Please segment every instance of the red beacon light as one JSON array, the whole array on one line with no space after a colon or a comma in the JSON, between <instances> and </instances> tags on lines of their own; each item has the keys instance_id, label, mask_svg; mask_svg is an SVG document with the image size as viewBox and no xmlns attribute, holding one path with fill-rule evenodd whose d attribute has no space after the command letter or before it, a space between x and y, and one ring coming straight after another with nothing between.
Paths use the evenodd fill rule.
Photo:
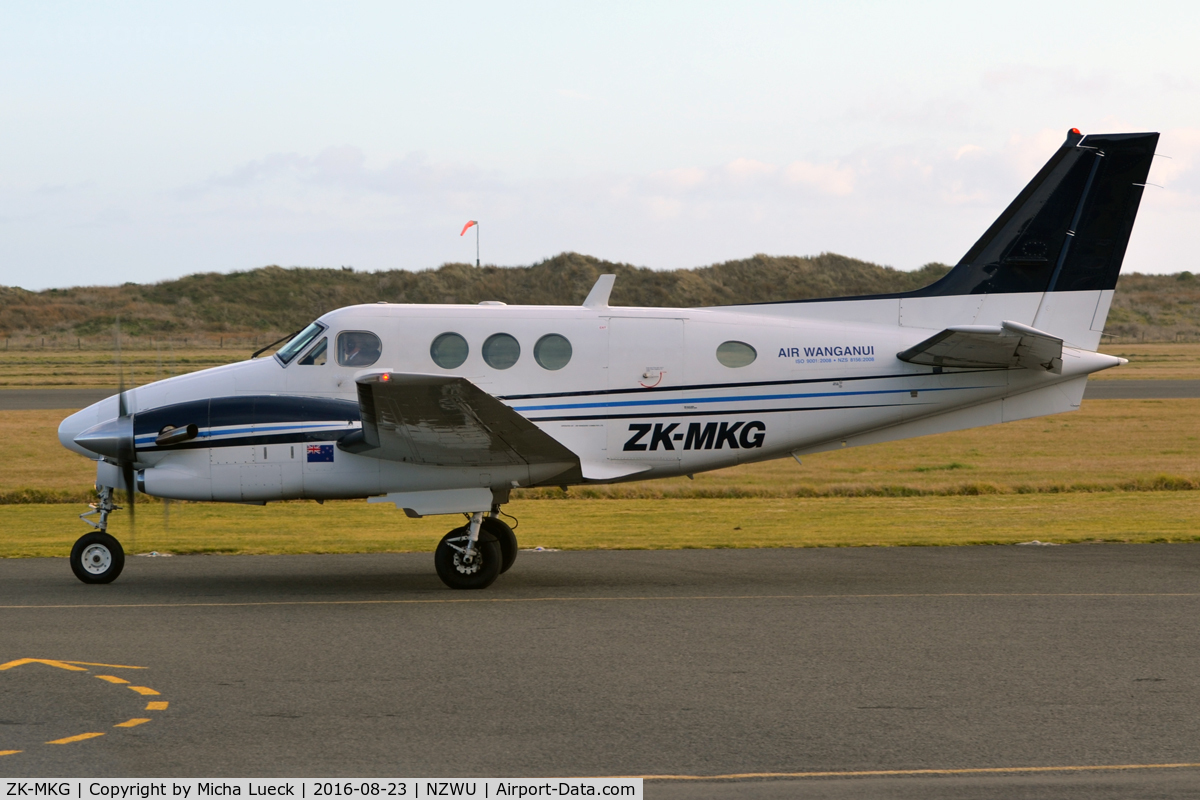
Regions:
<instances>
[{"instance_id":1,"label":"red beacon light","mask_svg":"<svg viewBox=\"0 0 1200 800\"><path fill-rule=\"evenodd\" d=\"M1070 131L1071 134L1081 135L1081 131L1077 128L1071 128Z\"/></svg>"}]
</instances>

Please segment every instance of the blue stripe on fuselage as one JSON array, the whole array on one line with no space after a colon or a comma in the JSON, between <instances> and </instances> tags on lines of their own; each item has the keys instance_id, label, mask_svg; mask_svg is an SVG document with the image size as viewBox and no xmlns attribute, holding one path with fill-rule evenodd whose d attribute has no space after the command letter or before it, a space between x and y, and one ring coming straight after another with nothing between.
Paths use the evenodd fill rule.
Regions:
<instances>
[{"instance_id":1,"label":"blue stripe on fuselage","mask_svg":"<svg viewBox=\"0 0 1200 800\"><path fill-rule=\"evenodd\" d=\"M910 393L913 389L905 388L900 389L812 393L729 396L704 398L689 397L685 398L667 399L558 404L530 406L512 406L517 412L534 411L652 406L706 403L770 401L793 399L840 397ZM920 388L921 392L969 390L992 387L976 386L955 387Z\"/></svg>"}]
</instances>

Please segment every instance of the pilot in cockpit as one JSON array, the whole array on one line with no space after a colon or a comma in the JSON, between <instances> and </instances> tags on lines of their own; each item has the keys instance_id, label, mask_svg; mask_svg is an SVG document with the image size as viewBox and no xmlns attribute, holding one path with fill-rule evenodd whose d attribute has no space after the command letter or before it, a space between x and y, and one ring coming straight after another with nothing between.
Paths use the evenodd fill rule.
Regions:
<instances>
[{"instance_id":1,"label":"pilot in cockpit","mask_svg":"<svg viewBox=\"0 0 1200 800\"><path fill-rule=\"evenodd\" d=\"M375 363L381 355L381 343L379 338L372 333L359 331L342 332L338 337L338 361L340 365L348 367L366 367Z\"/></svg>"}]
</instances>

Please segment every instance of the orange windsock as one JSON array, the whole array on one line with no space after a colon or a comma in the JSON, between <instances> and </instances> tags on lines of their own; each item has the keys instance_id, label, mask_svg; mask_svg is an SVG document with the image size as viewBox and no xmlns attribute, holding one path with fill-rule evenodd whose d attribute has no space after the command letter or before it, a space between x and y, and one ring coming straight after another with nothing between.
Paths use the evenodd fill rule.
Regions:
<instances>
[{"instance_id":1,"label":"orange windsock","mask_svg":"<svg viewBox=\"0 0 1200 800\"><path fill-rule=\"evenodd\" d=\"M466 231L472 227L478 224L476 220L469 220L464 226L460 233L460 237L465 234Z\"/></svg>"}]
</instances>

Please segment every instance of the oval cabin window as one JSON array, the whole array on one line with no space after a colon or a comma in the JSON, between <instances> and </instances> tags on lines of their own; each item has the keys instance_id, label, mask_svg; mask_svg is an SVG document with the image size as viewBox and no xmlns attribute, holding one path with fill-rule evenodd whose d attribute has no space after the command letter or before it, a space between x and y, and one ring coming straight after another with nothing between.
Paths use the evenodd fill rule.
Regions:
<instances>
[{"instance_id":1,"label":"oval cabin window","mask_svg":"<svg viewBox=\"0 0 1200 800\"><path fill-rule=\"evenodd\" d=\"M572 347L568 339L558 334L548 334L541 337L534 346L534 358L541 367L548 370L559 370L568 364L572 356Z\"/></svg>"},{"instance_id":2,"label":"oval cabin window","mask_svg":"<svg viewBox=\"0 0 1200 800\"><path fill-rule=\"evenodd\" d=\"M735 368L746 366L754 362L757 356L756 350L747 343L736 341L726 341L717 347L716 356L719 362L726 367Z\"/></svg>"},{"instance_id":3,"label":"oval cabin window","mask_svg":"<svg viewBox=\"0 0 1200 800\"><path fill-rule=\"evenodd\" d=\"M372 366L381 356L381 340L375 334L364 331L347 331L339 334L337 338L337 361L341 366L359 368Z\"/></svg>"},{"instance_id":4,"label":"oval cabin window","mask_svg":"<svg viewBox=\"0 0 1200 800\"><path fill-rule=\"evenodd\" d=\"M516 339L507 333L498 333L486 338L482 348L482 355L485 362L494 369L503 370L512 367L518 360L520 356L520 346Z\"/></svg>"},{"instance_id":5,"label":"oval cabin window","mask_svg":"<svg viewBox=\"0 0 1200 800\"><path fill-rule=\"evenodd\" d=\"M430 354L435 364L445 369L455 369L464 363L469 353L469 347L467 341L459 334L452 332L446 332L435 338L431 345Z\"/></svg>"}]
</instances>

